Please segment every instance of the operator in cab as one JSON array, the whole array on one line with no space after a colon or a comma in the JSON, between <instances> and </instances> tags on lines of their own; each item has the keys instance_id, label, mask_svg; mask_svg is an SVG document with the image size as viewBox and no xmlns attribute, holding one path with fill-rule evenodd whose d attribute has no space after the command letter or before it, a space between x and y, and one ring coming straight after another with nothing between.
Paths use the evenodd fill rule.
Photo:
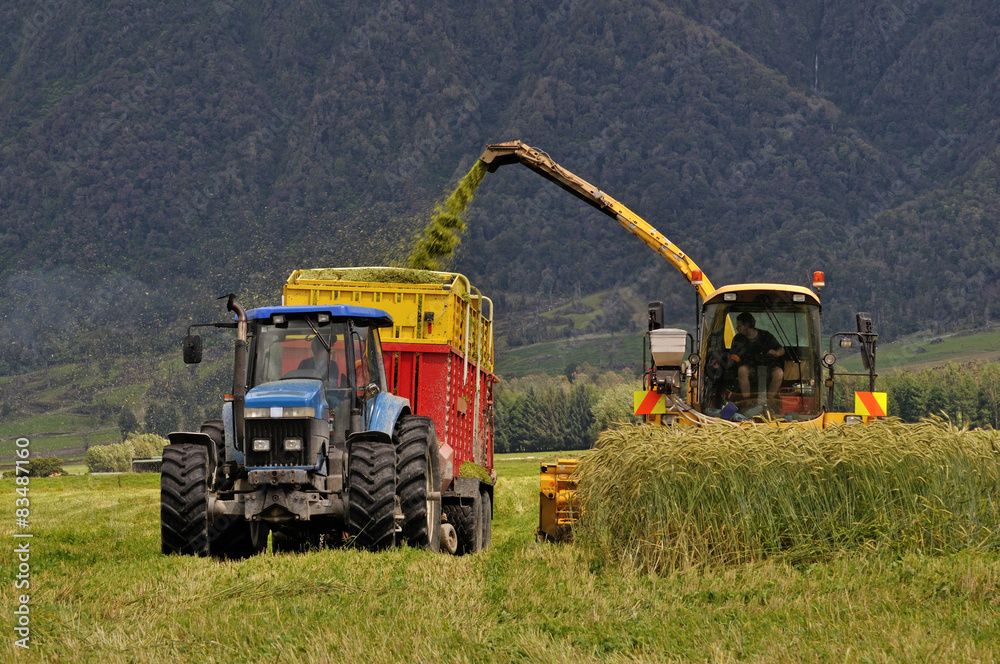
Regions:
<instances>
[{"instance_id":1,"label":"operator in cab","mask_svg":"<svg viewBox=\"0 0 1000 664\"><path fill-rule=\"evenodd\" d=\"M311 356L301 361L298 366L298 370L313 370L319 372L324 382L329 384L331 375L336 382L336 378L339 374L336 362L330 359L330 352L318 334L311 339ZM331 386L336 387L335 381Z\"/></svg>"},{"instance_id":2,"label":"operator in cab","mask_svg":"<svg viewBox=\"0 0 1000 664\"><path fill-rule=\"evenodd\" d=\"M783 379L783 370L785 350L778 340L768 331L755 329L756 321L752 313L744 312L737 317L736 332L731 347L731 358L737 368L737 374L740 394L745 404L751 399L751 380L759 377L761 371L767 372L767 399L771 400L776 398Z\"/></svg>"}]
</instances>

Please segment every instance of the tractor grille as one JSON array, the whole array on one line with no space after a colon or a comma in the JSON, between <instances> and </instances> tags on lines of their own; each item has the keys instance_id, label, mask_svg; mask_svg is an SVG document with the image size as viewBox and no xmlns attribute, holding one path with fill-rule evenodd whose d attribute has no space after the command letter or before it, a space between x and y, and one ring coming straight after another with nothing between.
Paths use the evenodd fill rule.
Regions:
<instances>
[{"instance_id":1,"label":"tractor grille","mask_svg":"<svg viewBox=\"0 0 1000 664\"><path fill-rule=\"evenodd\" d=\"M310 419L265 419L247 418L245 422L246 465L250 467L273 466L312 466L306 461L310 440ZM287 438L299 438L302 442L302 449L297 451L285 451L283 441ZM270 450L266 452L254 452L253 441L264 437L270 441Z\"/></svg>"}]
</instances>

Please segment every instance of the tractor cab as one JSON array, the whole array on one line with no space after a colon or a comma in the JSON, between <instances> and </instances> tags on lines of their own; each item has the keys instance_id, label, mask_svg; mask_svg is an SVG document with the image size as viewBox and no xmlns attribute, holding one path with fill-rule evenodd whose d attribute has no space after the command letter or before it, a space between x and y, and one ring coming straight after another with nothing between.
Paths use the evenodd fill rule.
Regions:
<instances>
[{"instance_id":1,"label":"tractor cab","mask_svg":"<svg viewBox=\"0 0 1000 664\"><path fill-rule=\"evenodd\" d=\"M696 404L704 414L729 418L738 412L750 417L766 412L772 417L789 421L814 419L820 413L822 380L820 317L821 307L818 297L809 289L790 285L745 284L719 288L704 301Z\"/></svg>"}]
</instances>

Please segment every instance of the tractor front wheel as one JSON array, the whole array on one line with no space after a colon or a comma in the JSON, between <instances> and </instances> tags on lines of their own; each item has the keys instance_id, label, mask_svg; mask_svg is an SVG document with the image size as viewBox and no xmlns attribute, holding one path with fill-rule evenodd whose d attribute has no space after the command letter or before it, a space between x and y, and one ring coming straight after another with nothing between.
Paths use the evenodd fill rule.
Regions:
<instances>
[{"instance_id":1,"label":"tractor front wheel","mask_svg":"<svg viewBox=\"0 0 1000 664\"><path fill-rule=\"evenodd\" d=\"M348 462L349 501L348 518L348 532L357 547L369 550L382 550L395 546L395 529L396 453L392 444L372 441L358 441L351 443Z\"/></svg>"},{"instance_id":2,"label":"tractor front wheel","mask_svg":"<svg viewBox=\"0 0 1000 664\"><path fill-rule=\"evenodd\" d=\"M163 554L174 554L206 556L209 552L209 529L207 509L208 452L203 446L189 444L167 445L162 454L161 479L161 546Z\"/></svg>"}]
</instances>

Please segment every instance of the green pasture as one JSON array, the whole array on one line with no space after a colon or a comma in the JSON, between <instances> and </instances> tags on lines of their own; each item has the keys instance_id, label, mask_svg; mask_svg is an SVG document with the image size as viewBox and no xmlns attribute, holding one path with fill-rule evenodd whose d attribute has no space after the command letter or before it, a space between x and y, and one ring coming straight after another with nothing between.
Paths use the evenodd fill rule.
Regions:
<instances>
[{"instance_id":1,"label":"green pasture","mask_svg":"<svg viewBox=\"0 0 1000 664\"><path fill-rule=\"evenodd\" d=\"M118 427L114 427L64 435L29 436L31 456L47 456L47 452L60 449L121 442L121 435ZM0 456L9 456L14 454L16 449L16 438L0 441Z\"/></svg>"},{"instance_id":2,"label":"green pasture","mask_svg":"<svg viewBox=\"0 0 1000 664\"><path fill-rule=\"evenodd\" d=\"M962 363L975 360L990 361L1000 361L1000 329L995 330L935 335L925 332L912 335L890 343L880 343L877 348L877 368L881 374L887 370L917 370L933 366L942 366L949 362ZM859 372L863 370L860 357L855 350L845 351L835 347L833 352L844 359L839 369Z\"/></svg>"}]
</instances>

